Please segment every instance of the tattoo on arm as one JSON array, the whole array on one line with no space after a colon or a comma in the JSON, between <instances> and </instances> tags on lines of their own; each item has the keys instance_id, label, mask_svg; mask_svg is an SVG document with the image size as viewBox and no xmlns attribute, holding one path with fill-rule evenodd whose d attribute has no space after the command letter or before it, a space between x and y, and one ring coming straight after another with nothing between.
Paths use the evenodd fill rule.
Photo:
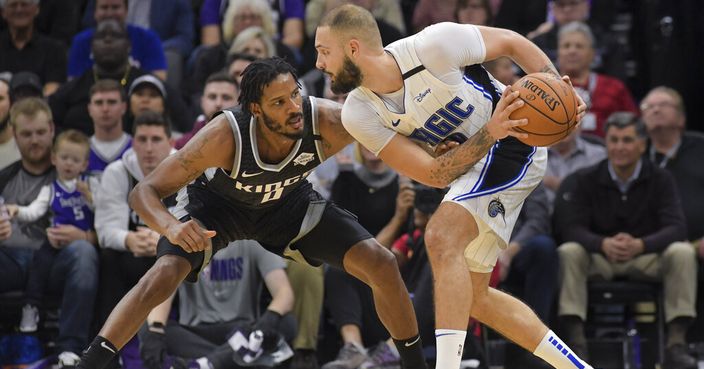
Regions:
<instances>
[{"instance_id":1,"label":"tattoo on arm","mask_svg":"<svg viewBox=\"0 0 704 369\"><path fill-rule=\"evenodd\" d=\"M496 140L489 134L488 129L484 126L464 143L442 155L436 158L438 166L430 172L431 179L439 181L443 183L449 183L467 172L480 160L485 156L490 148L495 144Z\"/></svg>"},{"instance_id":2,"label":"tattoo on arm","mask_svg":"<svg viewBox=\"0 0 704 369\"><path fill-rule=\"evenodd\" d=\"M540 72L553 74L559 77L561 77L560 76L553 64L552 63L545 65L540 71Z\"/></svg>"}]
</instances>

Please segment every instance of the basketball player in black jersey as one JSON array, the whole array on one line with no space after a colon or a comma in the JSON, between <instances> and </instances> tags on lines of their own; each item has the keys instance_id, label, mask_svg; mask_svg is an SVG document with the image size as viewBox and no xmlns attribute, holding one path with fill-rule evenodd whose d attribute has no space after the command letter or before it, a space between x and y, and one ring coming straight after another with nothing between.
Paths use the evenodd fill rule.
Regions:
<instances>
[{"instance_id":1,"label":"basketball player in black jersey","mask_svg":"<svg viewBox=\"0 0 704 369\"><path fill-rule=\"evenodd\" d=\"M240 100L241 108L228 109L214 118L180 151L164 160L154 171L137 185L130 195L130 204L144 222L163 236L159 242L157 262L115 308L98 335L83 355L80 368L102 369L138 330L150 311L173 293L184 279L194 281L215 252L237 239L255 239L270 251L299 261L317 265L323 262L344 270L368 284L372 288L379 317L396 342L404 368L421 369L426 367L412 304L398 270L394 256L358 224L354 216L322 198L305 179L316 166L353 141L340 121L341 106L331 101L301 96L295 70L280 58L271 58L252 63L244 72ZM178 191L178 203L172 215L159 200Z\"/></svg>"}]
</instances>

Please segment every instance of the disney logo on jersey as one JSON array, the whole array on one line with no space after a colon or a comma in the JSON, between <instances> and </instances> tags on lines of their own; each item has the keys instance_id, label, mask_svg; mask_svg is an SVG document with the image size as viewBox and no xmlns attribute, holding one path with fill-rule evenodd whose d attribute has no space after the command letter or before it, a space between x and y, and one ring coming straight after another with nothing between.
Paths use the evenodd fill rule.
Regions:
<instances>
[{"instance_id":1,"label":"disney logo on jersey","mask_svg":"<svg viewBox=\"0 0 704 369\"><path fill-rule=\"evenodd\" d=\"M265 203L271 201L280 199L283 194L285 188L293 185L306 178L311 173L313 169L312 169L300 175L294 176L284 180L266 184L244 184L238 180L235 181L235 189L249 193L262 193L263 195L261 203Z\"/></svg>"},{"instance_id":2,"label":"disney logo on jersey","mask_svg":"<svg viewBox=\"0 0 704 369\"><path fill-rule=\"evenodd\" d=\"M534 93L536 97L541 99L551 111L555 111L556 108L561 105L560 101L548 92L539 87L529 80L525 80L521 86L525 88ZM524 98L529 101L535 100L535 97L531 97L531 95L528 95Z\"/></svg>"},{"instance_id":3,"label":"disney logo on jersey","mask_svg":"<svg viewBox=\"0 0 704 369\"><path fill-rule=\"evenodd\" d=\"M466 107L462 107L465 103L462 98L455 96L452 100L434 112L425 122L423 127L415 129L408 137L435 146L444 139L449 138L460 143L466 141L467 137L458 132L453 134L451 133L473 114L475 108L472 104L466 103Z\"/></svg>"},{"instance_id":4,"label":"disney logo on jersey","mask_svg":"<svg viewBox=\"0 0 704 369\"><path fill-rule=\"evenodd\" d=\"M292 161L294 162L294 166L299 165L305 166L305 165L314 160L315 156L313 153L310 153L304 152L300 154Z\"/></svg>"},{"instance_id":5,"label":"disney logo on jersey","mask_svg":"<svg viewBox=\"0 0 704 369\"><path fill-rule=\"evenodd\" d=\"M418 94L414 99L415 101L419 103L423 100L425 96L431 93L431 88L427 88L426 90Z\"/></svg>"}]
</instances>

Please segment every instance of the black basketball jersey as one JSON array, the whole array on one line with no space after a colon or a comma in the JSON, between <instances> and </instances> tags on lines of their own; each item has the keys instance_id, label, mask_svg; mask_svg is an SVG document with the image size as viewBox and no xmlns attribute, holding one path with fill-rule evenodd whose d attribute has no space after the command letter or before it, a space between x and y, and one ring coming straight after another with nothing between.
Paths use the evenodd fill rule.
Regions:
<instances>
[{"instance_id":1,"label":"black basketball jersey","mask_svg":"<svg viewBox=\"0 0 704 369\"><path fill-rule=\"evenodd\" d=\"M260 159L257 146L256 131L257 122L255 117L237 107L223 111L232 127L236 149L233 166L230 172L220 169L206 171L205 175L208 181L208 186L239 206L254 208L268 207L283 199L300 185L306 183L305 179L315 167L324 161L323 152L318 127L315 98L309 97L303 97L303 108L304 133L302 138L296 141L293 149L287 157L277 164L269 164Z\"/></svg>"},{"instance_id":2,"label":"black basketball jersey","mask_svg":"<svg viewBox=\"0 0 704 369\"><path fill-rule=\"evenodd\" d=\"M316 101L314 97L303 97L303 111L304 135L295 144L290 154L278 164L267 164L260 159L256 141L256 118L238 108L223 111L232 129L234 138L235 152L232 169L210 168L180 193L174 215L180 218L186 215L192 216L218 232L215 241L226 243L239 239L255 239L265 246L272 245L285 246L299 231L308 206L313 201L322 201L322 197L313 190L311 185L305 178L325 159L318 127Z\"/></svg>"}]
</instances>

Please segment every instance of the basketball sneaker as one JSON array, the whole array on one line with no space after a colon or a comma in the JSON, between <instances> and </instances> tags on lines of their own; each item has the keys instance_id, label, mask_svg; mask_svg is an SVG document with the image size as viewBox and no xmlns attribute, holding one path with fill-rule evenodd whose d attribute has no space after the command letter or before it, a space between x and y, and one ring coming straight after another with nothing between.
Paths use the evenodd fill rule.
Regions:
<instances>
[{"instance_id":1,"label":"basketball sneaker","mask_svg":"<svg viewBox=\"0 0 704 369\"><path fill-rule=\"evenodd\" d=\"M382 341L373 349L368 359L363 362L359 367L359 369L401 369L400 356L396 347L386 341Z\"/></svg>"},{"instance_id":2,"label":"basketball sneaker","mask_svg":"<svg viewBox=\"0 0 704 369\"><path fill-rule=\"evenodd\" d=\"M68 351L66 351L59 354L58 359L58 369L75 369L78 365L80 361L80 357L75 353Z\"/></svg>"},{"instance_id":3,"label":"basketball sneaker","mask_svg":"<svg viewBox=\"0 0 704 369\"><path fill-rule=\"evenodd\" d=\"M39 319L39 313L37 307L29 304L26 304L22 309L22 316L19 328L20 332L27 333L36 332Z\"/></svg>"},{"instance_id":4,"label":"basketball sneaker","mask_svg":"<svg viewBox=\"0 0 704 369\"><path fill-rule=\"evenodd\" d=\"M327 363L322 366L321 369L357 369L363 362L369 358L365 349L359 344L348 342L340 350L335 360Z\"/></svg>"}]
</instances>

